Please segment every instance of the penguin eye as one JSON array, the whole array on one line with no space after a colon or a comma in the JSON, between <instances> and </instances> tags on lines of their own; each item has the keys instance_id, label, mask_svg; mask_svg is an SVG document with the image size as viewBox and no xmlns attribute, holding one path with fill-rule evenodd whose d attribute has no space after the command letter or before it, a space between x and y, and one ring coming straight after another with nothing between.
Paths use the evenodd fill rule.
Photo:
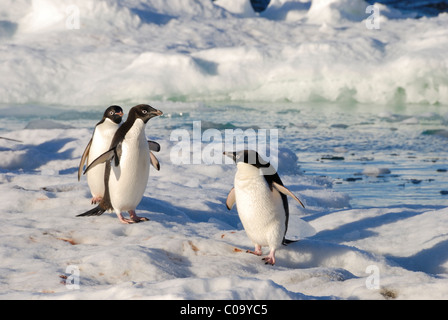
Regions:
<instances>
[{"instance_id":1,"label":"penguin eye","mask_svg":"<svg viewBox=\"0 0 448 320\"><path fill-rule=\"evenodd\" d=\"M142 112L143 114L147 114L148 111L143 109Z\"/></svg>"}]
</instances>

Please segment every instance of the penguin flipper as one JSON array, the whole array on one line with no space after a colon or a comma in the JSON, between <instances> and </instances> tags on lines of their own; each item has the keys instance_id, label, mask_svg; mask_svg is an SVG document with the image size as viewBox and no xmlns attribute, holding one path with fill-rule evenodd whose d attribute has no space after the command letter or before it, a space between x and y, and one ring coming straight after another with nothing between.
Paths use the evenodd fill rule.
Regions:
<instances>
[{"instance_id":1,"label":"penguin flipper","mask_svg":"<svg viewBox=\"0 0 448 320\"><path fill-rule=\"evenodd\" d=\"M150 151L159 152L161 149L160 144L154 141L148 140L148 144L149 148Z\"/></svg>"},{"instance_id":2,"label":"penguin flipper","mask_svg":"<svg viewBox=\"0 0 448 320\"><path fill-rule=\"evenodd\" d=\"M98 206L84 213L78 215L75 217L88 216L98 216L103 214L106 210L104 209L99 205Z\"/></svg>"},{"instance_id":3,"label":"penguin flipper","mask_svg":"<svg viewBox=\"0 0 448 320\"><path fill-rule=\"evenodd\" d=\"M280 183L274 182L272 184L279 192L290 196L294 199L304 208L306 208L305 207L301 201L288 189L284 186L279 184Z\"/></svg>"},{"instance_id":4,"label":"penguin flipper","mask_svg":"<svg viewBox=\"0 0 448 320\"><path fill-rule=\"evenodd\" d=\"M119 166L120 161L122 153L122 142L119 142L115 147L115 148L111 150L114 150L114 154L115 164L116 167Z\"/></svg>"},{"instance_id":5,"label":"penguin flipper","mask_svg":"<svg viewBox=\"0 0 448 320\"><path fill-rule=\"evenodd\" d=\"M116 154L116 149L114 148L104 153L97 158L85 169L84 174L85 174L91 169L97 165L111 160Z\"/></svg>"},{"instance_id":6,"label":"penguin flipper","mask_svg":"<svg viewBox=\"0 0 448 320\"><path fill-rule=\"evenodd\" d=\"M81 159L78 170L78 181L80 181L80 179L84 165L86 162L90 151L91 143L92 145L92 140L91 138L83 153Z\"/></svg>"},{"instance_id":7,"label":"penguin flipper","mask_svg":"<svg viewBox=\"0 0 448 320\"><path fill-rule=\"evenodd\" d=\"M236 200L235 199L235 190L233 186L229 193L226 200L226 206L228 210L231 210L234 205Z\"/></svg>"},{"instance_id":8,"label":"penguin flipper","mask_svg":"<svg viewBox=\"0 0 448 320\"><path fill-rule=\"evenodd\" d=\"M150 150L150 161L154 168L159 171L160 169L160 165L158 160L152 152Z\"/></svg>"}]
</instances>

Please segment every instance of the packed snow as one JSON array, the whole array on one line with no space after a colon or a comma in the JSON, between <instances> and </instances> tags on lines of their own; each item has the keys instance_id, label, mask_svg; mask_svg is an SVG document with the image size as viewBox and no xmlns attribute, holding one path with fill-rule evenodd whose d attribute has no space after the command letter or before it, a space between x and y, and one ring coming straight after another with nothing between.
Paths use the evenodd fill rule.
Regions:
<instances>
[{"instance_id":1,"label":"packed snow","mask_svg":"<svg viewBox=\"0 0 448 320\"><path fill-rule=\"evenodd\" d=\"M448 295L448 204L442 190L448 166L446 147L448 88L448 14L420 18L380 4L380 29L369 29L368 2L351 0L311 1L272 0L266 11L258 14L243 0L96 1L18 0L0 3L0 209L0 299L446 299ZM289 200L291 215L287 237L298 241L278 249L274 266L264 264L260 257L245 253L254 247L244 232L235 208L229 212L224 204L237 168L231 163L204 163L181 163L174 161L172 151L180 145L174 133L189 133L192 144L190 159L194 159L198 141L202 151L220 147L222 142L193 136L195 120L201 123L200 135L206 131L223 134L229 129L279 129L278 170L285 185L305 203L305 210ZM76 181L80 157L106 107L119 103L126 112L137 103L148 103L163 111L165 115L150 120L145 131L149 139L160 142L160 172L151 167L148 186L136 213L151 220L133 225L122 225L113 212L97 217L75 217L92 208L86 178ZM376 185L371 198L364 202L361 189ZM354 181L340 181L331 177L334 172ZM393 192L416 192L412 196L400 198ZM408 104L423 104L417 113ZM438 189L432 197L428 192L434 184ZM346 165L352 173L346 177ZM421 191L425 199L415 196Z\"/></svg>"},{"instance_id":2,"label":"packed snow","mask_svg":"<svg viewBox=\"0 0 448 320\"><path fill-rule=\"evenodd\" d=\"M1 140L1 174L0 189L2 213L1 236L1 298L40 299L191 299L417 299L437 299L446 297L448 264L447 243L448 210L442 206L407 205L351 209L349 195L334 191L328 179L291 171L298 161L290 150L284 148L279 154L279 170L285 184L306 204L304 210L290 200L291 217L288 237L299 241L279 249L275 266L265 265L261 258L244 252L253 248L242 227L235 209L228 211L225 205L226 196L232 185L236 166L227 164L172 164L170 151L178 142L169 140L170 126L183 121L181 116L174 116L174 110L185 108L194 109L195 105L182 103L162 103L159 107L167 115L149 121L147 136L161 144L162 149L157 155L161 164L161 171L152 168L145 196L137 209L138 214L151 220L133 225L122 225L114 214L83 218L74 216L91 208L89 190L85 179L77 181L77 168L82 153L91 135L95 120L84 120L84 125L74 129L76 121L41 120L40 125L4 133L3 137L22 141ZM79 277L79 289L74 288L73 269Z\"/></svg>"}]
</instances>

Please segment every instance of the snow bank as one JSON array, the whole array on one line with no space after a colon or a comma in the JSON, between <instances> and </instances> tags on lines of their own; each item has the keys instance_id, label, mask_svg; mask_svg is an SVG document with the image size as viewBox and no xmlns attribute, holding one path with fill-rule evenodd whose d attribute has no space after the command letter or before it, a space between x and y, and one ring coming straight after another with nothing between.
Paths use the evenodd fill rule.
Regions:
<instances>
[{"instance_id":1,"label":"snow bank","mask_svg":"<svg viewBox=\"0 0 448 320\"><path fill-rule=\"evenodd\" d=\"M311 2L311 6L307 14L308 22L312 23L321 24L325 23L332 24L339 24L346 21L363 21L366 17L366 9L369 5L367 2L358 0L315 0Z\"/></svg>"},{"instance_id":2,"label":"snow bank","mask_svg":"<svg viewBox=\"0 0 448 320\"><path fill-rule=\"evenodd\" d=\"M30 103L69 105L103 105L110 101L161 100L215 100L278 101L340 101L383 104L418 103L448 103L447 70L447 15L443 14L433 18L405 19L379 4L381 17L379 30L366 28L370 14L366 13L366 1L330 0L307 2L281 0L273 1L265 12L256 15L252 12L248 1L239 0L153 1L73 1L22 0L18 1L3 1L0 7L1 74L9 76L0 78L0 92L3 103Z\"/></svg>"}]
</instances>

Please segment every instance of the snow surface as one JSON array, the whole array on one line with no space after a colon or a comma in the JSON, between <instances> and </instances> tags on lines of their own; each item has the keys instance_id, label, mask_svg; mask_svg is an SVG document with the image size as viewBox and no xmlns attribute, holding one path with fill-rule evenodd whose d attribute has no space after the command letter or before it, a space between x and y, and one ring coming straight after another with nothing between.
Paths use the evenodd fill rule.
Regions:
<instances>
[{"instance_id":1,"label":"snow surface","mask_svg":"<svg viewBox=\"0 0 448 320\"><path fill-rule=\"evenodd\" d=\"M23 141L0 140L0 202L2 217L0 228L0 298L7 299L225 299L445 299L448 293L448 209L440 206L407 205L350 209L350 197L332 190L331 185L299 173L282 174L285 184L301 198L307 208L303 210L290 200L291 215L288 237L301 240L278 250L276 266L265 265L259 257L244 252L253 247L243 230L235 209L228 211L225 206L226 196L233 184L234 165L219 164L201 165L174 165L170 159L170 150L175 142L164 139L177 118L170 112L186 106L181 103L169 103L158 106L168 115L150 120L147 136L161 143L162 150L157 154L161 164L160 172L151 169L149 182L143 199L137 210L151 221L130 225L122 225L114 214L85 218L74 216L91 208L89 190L85 179L77 182L76 173L81 154L90 137L95 120L88 120L78 128L58 128L46 119L32 129L22 129L3 134L4 137ZM292 168L297 161L285 148L279 155L280 168ZM68 283L73 265L79 272L79 289L71 289ZM379 289L368 289L373 270L379 271ZM60 124L77 122L51 121Z\"/></svg>"},{"instance_id":2,"label":"snow surface","mask_svg":"<svg viewBox=\"0 0 448 320\"><path fill-rule=\"evenodd\" d=\"M194 0L115 1L9 0L0 2L0 90L2 118L1 137L20 141L0 139L0 299L413 299L446 299L448 295L448 209L439 203L422 204L376 205L360 208L351 208L352 195L335 191L329 178L305 175L298 169L294 137L285 137L278 157L283 181L306 205L305 211L290 201L291 216L288 237L302 239L279 250L275 266L264 265L260 258L244 252L253 248L242 227L235 209L228 211L224 202L233 182L235 166L218 164L202 165L174 165L169 153L175 143L169 139L172 130L192 127L188 113L207 114L211 110L198 101L231 101L302 102L362 103L403 108L409 103L448 105L448 14L417 20L381 5L381 29L366 29L366 2L353 0L307 1L272 0L269 9L260 15L254 14L243 0ZM146 135L161 144L159 173L151 168L149 183L137 213L151 220L133 225L121 225L114 214L86 218L74 217L92 207L86 180L76 181L77 166L94 126L107 106L120 103L127 112L133 104L156 101L164 116L150 120ZM203 128L233 128L229 124L269 126L275 117L266 111L265 124L232 104L210 119L202 119ZM337 154L346 152L358 144L356 135L341 146L328 145L334 141L311 130L304 137L322 141L322 150L332 147ZM404 118L390 110L378 114L397 125L417 126L422 119L432 119L432 115ZM386 174L390 169L372 161L364 174L374 176ZM294 122L293 135L320 123ZM385 141L390 152L407 141L398 135L397 140ZM286 110L284 116L294 121L304 115L297 110ZM71 287L72 270L79 271L79 289ZM420 141L444 146L433 133ZM76 14L79 13L80 29L76 28Z\"/></svg>"}]
</instances>

